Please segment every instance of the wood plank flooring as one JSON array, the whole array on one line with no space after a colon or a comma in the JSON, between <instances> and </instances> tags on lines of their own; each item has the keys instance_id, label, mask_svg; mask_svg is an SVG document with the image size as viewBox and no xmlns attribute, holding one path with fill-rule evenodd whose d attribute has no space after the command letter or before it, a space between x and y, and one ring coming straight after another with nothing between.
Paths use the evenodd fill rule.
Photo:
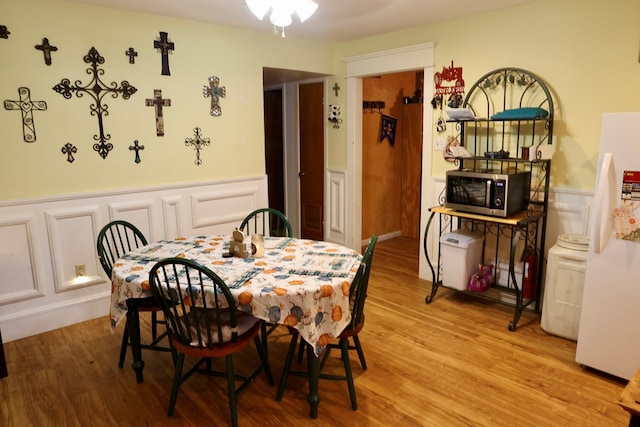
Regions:
<instances>
[{"instance_id":1,"label":"wood plank flooring","mask_svg":"<svg viewBox=\"0 0 640 427\"><path fill-rule=\"evenodd\" d=\"M626 382L579 366L574 360L576 343L547 334L540 327L539 314L525 313L515 332L507 331L513 312L507 307L441 289L432 305L423 301L430 289L430 283L417 279L418 241L399 238L378 243L375 254L366 309L366 325L361 337L368 365L368 371L361 371L355 353L352 358L359 406L358 411L351 411L346 383L321 380L319 418L308 419L307 388L304 378L291 377L282 402L275 402L276 387L270 387L262 374L239 398L239 425L244 426L515 426L626 426L630 417L616 403ZM129 353L123 369L117 367L122 326L112 335L108 318L104 317L47 333L5 344L9 376L0 380L0 426L174 426L229 425L225 381L221 379L196 375L184 384L178 397L175 416L168 418L166 412L173 369L169 353L143 352L145 382L136 384ZM278 382L289 339L287 330L281 327L269 337L271 367ZM256 358L254 349L250 348L234 363L240 369ZM339 367L338 351L331 355L327 368Z\"/></svg>"}]
</instances>

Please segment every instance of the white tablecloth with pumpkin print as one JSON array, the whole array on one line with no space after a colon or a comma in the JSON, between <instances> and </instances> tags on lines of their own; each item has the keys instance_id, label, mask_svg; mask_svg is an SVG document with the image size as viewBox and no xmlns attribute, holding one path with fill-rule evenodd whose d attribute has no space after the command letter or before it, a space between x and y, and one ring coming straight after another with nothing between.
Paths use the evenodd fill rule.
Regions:
<instances>
[{"instance_id":1,"label":"white tablecloth with pumpkin print","mask_svg":"<svg viewBox=\"0 0 640 427\"><path fill-rule=\"evenodd\" d=\"M264 237L264 256L260 258L223 257L223 253L229 253L230 236L200 236L159 241L133 251L114 263L112 273L112 291L110 312L112 329L116 327L126 316L126 299L151 297L148 274L157 261L170 257L182 257L194 260L209 268L224 280L234 296L240 309L268 322L281 324L296 328L304 339L314 346L315 352L318 356L333 337L337 337L350 322L349 289L362 258L359 253L349 248L328 242L289 238Z\"/></svg>"}]
</instances>

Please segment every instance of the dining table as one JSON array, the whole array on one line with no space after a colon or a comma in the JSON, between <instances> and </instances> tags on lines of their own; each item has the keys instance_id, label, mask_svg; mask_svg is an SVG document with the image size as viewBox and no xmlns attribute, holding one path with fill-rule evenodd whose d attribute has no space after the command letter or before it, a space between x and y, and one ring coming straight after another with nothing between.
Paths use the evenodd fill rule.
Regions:
<instances>
[{"instance_id":1,"label":"dining table","mask_svg":"<svg viewBox=\"0 0 640 427\"><path fill-rule=\"evenodd\" d=\"M249 256L231 256L230 250L232 234L228 235L205 235L156 241L126 254L113 264L110 315L111 326L114 331L126 317L133 357L132 367L136 373L137 382L142 382L144 363L142 359L139 314L134 299L152 297L149 282L149 271L161 259L174 257L191 259L209 268L225 281L237 303L239 309L267 322L295 328L308 344L309 393L307 397L310 407L310 417L316 419L320 400L318 389L320 370L319 356L326 346L344 330L351 320L349 290L363 256L355 250L335 243L288 237L263 237L264 247L252 256L251 236L246 236L244 242ZM266 337L263 333L264 344L266 348Z\"/></svg>"}]
</instances>

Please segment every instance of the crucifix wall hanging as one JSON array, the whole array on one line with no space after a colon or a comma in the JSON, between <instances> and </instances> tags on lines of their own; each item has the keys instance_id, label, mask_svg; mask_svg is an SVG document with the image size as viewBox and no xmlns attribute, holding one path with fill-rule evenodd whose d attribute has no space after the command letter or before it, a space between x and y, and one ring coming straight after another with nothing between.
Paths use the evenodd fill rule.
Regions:
<instances>
[{"instance_id":1,"label":"crucifix wall hanging","mask_svg":"<svg viewBox=\"0 0 640 427\"><path fill-rule=\"evenodd\" d=\"M93 148L104 160L113 148L113 144L109 142L111 135L104 132L104 116L108 116L108 105L103 104L103 98L108 94L113 98L117 98L120 93L123 99L127 100L138 90L125 80L122 81L119 88L117 82L113 82L108 85L103 82L99 76L104 74L104 70L98 68L98 64L104 64L105 60L93 46L87 55L83 58L85 63L91 64L91 67L86 69L87 74L92 74L92 78L90 82L83 86L80 80L76 80L72 87L69 79L62 79L60 83L54 86L53 90L60 94L66 99L71 99L74 92L79 99L87 94L91 97L94 102L90 106L90 113L98 118L99 133L93 136L94 140L97 141L93 146Z\"/></svg>"},{"instance_id":2,"label":"crucifix wall hanging","mask_svg":"<svg viewBox=\"0 0 640 427\"><path fill-rule=\"evenodd\" d=\"M62 147L61 151L62 153L63 154L67 156L67 161L72 164L75 159L72 155L77 152L77 147L68 142Z\"/></svg>"},{"instance_id":3,"label":"crucifix wall hanging","mask_svg":"<svg viewBox=\"0 0 640 427\"><path fill-rule=\"evenodd\" d=\"M145 99L145 105L155 107L156 128L156 132L157 136L164 136L164 127L163 110L163 106L167 107L171 106L171 99L162 99L162 91L159 89L154 89L154 98Z\"/></svg>"},{"instance_id":4,"label":"crucifix wall hanging","mask_svg":"<svg viewBox=\"0 0 640 427\"><path fill-rule=\"evenodd\" d=\"M219 87L219 78L215 76L211 76L208 78L209 86L204 85L202 91L204 98L211 97L211 103L210 114L213 116L222 116L222 111L219 102L219 97L226 98L226 87Z\"/></svg>"},{"instance_id":5,"label":"crucifix wall hanging","mask_svg":"<svg viewBox=\"0 0 640 427\"><path fill-rule=\"evenodd\" d=\"M134 49L133 47L129 47L129 48L126 52L125 50L125 55L129 57L129 63L131 64L135 64L135 59L138 55L138 54Z\"/></svg>"},{"instance_id":6,"label":"crucifix wall hanging","mask_svg":"<svg viewBox=\"0 0 640 427\"><path fill-rule=\"evenodd\" d=\"M0 38L7 39L8 39L9 34L11 34L6 25L0 25Z\"/></svg>"},{"instance_id":7,"label":"crucifix wall hanging","mask_svg":"<svg viewBox=\"0 0 640 427\"><path fill-rule=\"evenodd\" d=\"M135 160L134 158L135 163L140 163L141 161L139 151L144 150L144 145L139 144L139 140L134 140L134 145L128 147L130 151L135 151Z\"/></svg>"},{"instance_id":8,"label":"crucifix wall hanging","mask_svg":"<svg viewBox=\"0 0 640 427\"><path fill-rule=\"evenodd\" d=\"M42 44L40 45L35 45L36 50L40 50L43 52L45 64L49 66L51 65L51 54L52 50L54 52L58 50L59 49L55 46L50 45L49 42L48 38L43 38L42 40Z\"/></svg>"},{"instance_id":9,"label":"crucifix wall hanging","mask_svg":"<svg viewBox=\"0 0 640 427\"><path fill-rule=\"evenodd\" d=\"M19 100L4 100L4 108L7 110L19 110L22 112L23 138L25 142L31 143L36 141L35 125L33 119L33 111L43 111L47 110L47 105L45 101L31 101L30 96L30 89L25 87L18 88Z\"/></svg>"},{"instance_id":10,"label":"crucifix wall hanging","mask_svg":"<svg viewBox=\"0 0 640 427\"><path fill-rule=\"evenodd\" d=\"M185 143L186 147L193 146L196 152L196 160L193 162L198 166L202 164L202 160L200 158L200 152L201 148L210 145L210 139L202 137L200 133L201 129L197 126L194 130L194 138L185 138Z\"/></svg>"},{"instance_id":11,"label":"crucifix wall hanging","mask_svg":"<svg viewBox=\"0 0 640 427\"><path fill-rule=\"evenodd\" d=\"M168 54L175 50L175 45L168 37L168 33L160 31L159 33L160 35L154 42L154 46L161 54L162 62L162 66L161 75L170 75L169 62Z\"/></svg>"}]
</instances>

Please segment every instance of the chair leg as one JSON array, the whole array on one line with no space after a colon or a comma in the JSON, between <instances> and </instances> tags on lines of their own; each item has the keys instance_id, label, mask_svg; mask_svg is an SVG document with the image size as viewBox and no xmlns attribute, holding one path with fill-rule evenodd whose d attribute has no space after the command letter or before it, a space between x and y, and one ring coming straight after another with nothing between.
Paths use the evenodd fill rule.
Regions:
<instances>
[{"instance_id":1,"label":"chair leg","mask_svg":"<svg viewBox=\"0 0 640 427\"><path fill-rule=\"evenodd\" d=\"M129 342L129 334L128 325L125 323L124 329L121 346L119 361L119 368L123 368L125 358L127 349Z\"/></svg>"},{"instance_id":2,"label":"chair leg","mask_svg":"<svg viewBox=\"0 0 640 427\"><path fill-rule=\"evenodd\" d=\"M270 367L267 356L265 353L265 349L261 340L257 335L254 340L262 365L270 385L273 386L275 383Z\"/></svg>"},{"instance_id":3,"label":"chair leg","mask_svg":"<svg viewBox=\"0 0 640 427\"><path fill-rule=\"evenodd\" d=\"M277 401L281 401L283 396L291 365L294 355L299 334L297 330L293 330L290 344L284 364L279 386L276 398Z\"/></svg>"},{"instance_id":4,"label":"chair leg","mask_svg":"<svg viewBox=\"0 0 640 427\"><path fill-rule=\"evenodd\" d=\"M236 393L235 388L235 381L233 369L233 363L231 355L225 356L228 387L228 394L230 411L231 421L231 426L237 427L238 423L237 416Z\"/></svg>"},{"instance_id":5,"label":"chair leg","mask_svg":"<svg viewBox=\"0 0 640 427\"><path fill-rule=\"evenodd\" d=\"M340 340L341 354L345 369L346 378L348 385L352 408L353 410L357 410L357 405L355 389L350 361L348 351L349 353L349 346L348 339L345 338Z\"/></svg>"},{"instance_id":6,"label":"chair leg","mask_svg":"<svg viewBox=\"0 0 640 427\"><path fill-rule=\"evenodd\" d=\"M298 357L297 359L298 363L301 363L302 361L305 349L305 345L304 340L301 339L300 344L298 351Z\"/></svg>"},{"instance_id":7,"label":"chair leg","mask_svg":"<svg viewBox=\"0 0 640 427\"><path fill-rule=\"evenodd\" d=\"M362 347L359 340L358 335L354 335L353 338L355 347L363 370L367 371L367 367Z\"/></svg>"},{"instance_id":8,"label":"chair leg","mask_svg":"<svg viewBox=\"0 0 640 427\"><path fill-rule=\"evenodd\" d=\"M151 311L151 327L152 337L152 341L155 341L157 337L157 314L154 310L152 313Z\"/></svg>"},{"instance_id":9,"label":"chair leg","mask_svg":"<svg viewBox=\"0 0 640 427\"><path fill-rule=\"evenodd\" d=\"M175 369L174 376L171 393L168 410L168 416L170 417L173 415L178 394L180 385L182 381L182 372L184 364L185 354L183 353L178 353L175 365Z\"/></svg>"}]
</instances>

